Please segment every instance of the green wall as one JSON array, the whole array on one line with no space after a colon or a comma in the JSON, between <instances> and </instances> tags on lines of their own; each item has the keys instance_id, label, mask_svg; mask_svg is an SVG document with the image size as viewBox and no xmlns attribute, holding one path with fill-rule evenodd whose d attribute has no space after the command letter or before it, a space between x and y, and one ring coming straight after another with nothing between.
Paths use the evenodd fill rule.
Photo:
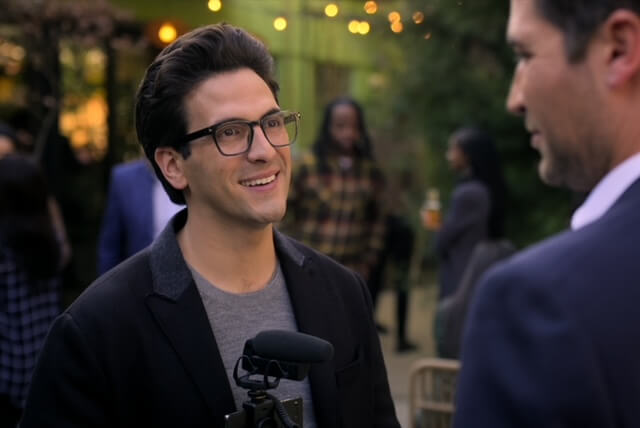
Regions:
<instances>
[{"instance_id":1,"label":"green wall","mask_svg":"<svg viewBox=\"0 0 640 428\"><path fill-rule=\"evenodd\" d=\"M341 9L336 19L324 16L324 8L328 1L318 0L223 0L223 9L213 14L207 7L207 0L165 0L161 2L149 0L111 0L114 5L134 13L141 22L148 22L169 20L181 22L186 30L199 26L220 22L225 22L243 27L266 43L276 60L278 80L281 86L280 103L285 108L300 111L303 115L301 135L301 147L309 146L315 134L322 115L322 102L318 95L323 90L316 81L316 69L318 64L329 64L344 68L348 72L346 92L365 103L370 97L373 89L370 83L372 74L379 73L374 65L380 63L380 44L394 36L388 31L382 32L381 27L387 21L381 14L387 12L381 10L377 16L367 16L363 9L364 1L335 1ZM372 26L372 32L365 36L350 34L347 29L349 19L368 19ZM273 28L273 20L280 15L288 20L287 30L279 32ZM390 8L389 1L379 1L385 4L386 9Z\"/></svg>"}]
</instances>

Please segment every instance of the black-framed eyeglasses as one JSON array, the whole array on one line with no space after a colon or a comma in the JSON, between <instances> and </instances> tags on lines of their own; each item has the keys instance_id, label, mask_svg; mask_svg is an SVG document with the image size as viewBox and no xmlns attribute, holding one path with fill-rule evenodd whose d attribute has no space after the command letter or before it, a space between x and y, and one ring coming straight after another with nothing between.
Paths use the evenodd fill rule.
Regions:
<instances>
[{"instance_id":1,"label":"black-framed eyeglasses","mask_svg":"<svg viewBox=\"0 0 640 428\"><path fill-rule=\"evenodd\" d=\"M205 136L211 135L216 146L220 153L225 156L233 156L240 155L249 151L253 141L255 126L260 126L269 143L276 148L288 146L296 141L298 130L298 123L301 117L299 112L279 111L266 115L258 121L232 120L221 122L200 130L185 135L181 140L183 144Z\"/></svg>"}]
</instances>

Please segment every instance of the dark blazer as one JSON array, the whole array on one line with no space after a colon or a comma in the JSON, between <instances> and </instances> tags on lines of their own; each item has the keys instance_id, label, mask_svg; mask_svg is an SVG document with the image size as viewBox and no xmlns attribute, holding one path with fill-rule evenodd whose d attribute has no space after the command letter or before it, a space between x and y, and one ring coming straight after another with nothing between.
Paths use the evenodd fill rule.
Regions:
<instances>
[{"instance_id":1,"label":"dark blazer","mask_svg":"<svg viewBox=\"0 0 640 428\"><path fill-rule=\"evenodd\" d=\"M640 424L640 366L639 362L640 350L640 264L637 251L640 245L640 180L635 182L601 218L582 228L561 234L513 257L486 276L478 290L468 324L462 353L463 359L458 388L457 411L454 424L455 428L488 427L545 427L582 428L635 427Z\"/></svg>"},{"instance_id":2,"label":"dark blazer","mask_svg":"<svg viewBox=\"0 0 640 428\"><path fill-rule=\"evenodd\" d=\"M187 215L185 210L177 215L152 245L98 279L58 318L51 330L35 370L22 423L22 428L39 427L222 427L224 415L236 411L227 376L200 296L176 240L175 234L183 225ZM300 331L323 338L333 344L335 353L332 361L312 366L309 376L315 412L319 427L399 427L391 398L379 341L373 321L370 298L362 278L328 258L275 231L276 248Z\"/></svg>"},{"instance_id":3,"label":"dark blazer","mask_svg":"<svg viewBox=\"0 0 640 428\"><path fill-rule=\"evenodd\" d=\"M488 237L488 225L490 209L490 196L488 188L479 180L467 178L461 181L454 190L448 211L441 228L436 235L435 248L439 258L440 299L444 298L452 294L456 291L474 248L480 242Z\"/></svg>"},{"instance_id":4,"label":"dark blazer","mask_svg":"<svg viewBox=\"0 0 640 428\"><path fill-rule=\"evenodd\" d=\"M115 166L112 170L105 213L103 217L98 246L98 273L102 274L127 258L141 250L150 244L154 238L153 229L153 186L156 179L152 170L145 159L139 160Z\"/></svg>"}]
</instances>

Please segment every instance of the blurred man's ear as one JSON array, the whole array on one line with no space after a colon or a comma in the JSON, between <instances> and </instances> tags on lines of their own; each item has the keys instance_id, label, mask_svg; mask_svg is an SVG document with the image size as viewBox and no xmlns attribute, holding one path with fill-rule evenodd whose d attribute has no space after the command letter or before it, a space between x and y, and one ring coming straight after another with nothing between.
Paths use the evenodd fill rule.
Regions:
<instances>
[{"instance_id":1,"label":"blurred man's ear","mask_svg":"<svg viewBox=\"0 0 640 428\"><path fill-rule=\"evenodd\" d=\"M183 172L184 163L184 159L181 154L171 147L160 147L155 150L154 156L155 160L167 181L175 188L179 190L187 188L188 182Z\"/></svg>"},{"instance_id":2,"label":"blurred man's ear","mask_svg":"<svg viewBox=\"0 0 640 428\"><path fill-rule=\"evenodd\" d=\"M601 35L607 47L607 84L613 88L627 84L631 79L635 79L640 71L640 16L631 11L622 9L613 12L603 25L601 31Z\"/></svg>"}]
</instances>

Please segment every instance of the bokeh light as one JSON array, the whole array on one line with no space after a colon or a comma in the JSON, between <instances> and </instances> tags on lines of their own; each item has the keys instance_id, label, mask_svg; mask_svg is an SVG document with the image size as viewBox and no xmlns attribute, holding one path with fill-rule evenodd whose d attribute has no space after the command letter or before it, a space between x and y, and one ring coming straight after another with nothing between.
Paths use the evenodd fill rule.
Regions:
<instances>
[{"instance_id":1,"label":"bokeh light","mask_svg":"<svg viewBox=\"0 0 640 428\"><path fill-rule=\"evenodd\" d=\"M391 29L394 33L398 33L402 32L404 28L402 22L400 21L396 21L391 24Z\"/></svg>"},{"instance_id":2,"label":"bokeh light","mask_svg":"<svg viewBox=\"0 0 640 428\"><path fill-rule=\"evenodd\" d=\"M369 33L370 29L370 25L369 23L365 21L362 21L358 23L358 33L362 35L365 35Z\"/></svg>"},{"instance_id":3,"label":"bokeh light","mask_svg":"<svg viewBox=\"0 0 640 428\"><path fill-rule=\"evenodd\" d=\"M413 13L412 18L415 24L421 24L424 20L424 13L420 11L417 11Z\"/></svg>"},{"instance_id":4,"label":"bokeh light","mask_svg":"<svg viewBox=\"0 0 640 428\"><path fill-rule=\"evenodd\" d=\"M393 11L388 14L388 21L392 23L397 22L401 20L401 16L398 11Z\"/></svg>"},{"instance_id":5,"label":"bokeh light","mask_svg":"<svg viewBox=\"0 0 640 428\"><path fill-rule=\"evenodd\" d=\"M170 23L165 23L160 26L158 33L158 37L163 43L168 44L175 40L177 36L177 31L174 25Z\"/></svg>"},{"instance_id":6,"label":"bokeh light","mask_svg":"<svg viewBox=\"0 0 640 428\"><path fill-rule=\"evenodd\" d=\"M221 0L209 0L208 3L208 7L212 12L216 12L220 11L222 7L222 3Z\"/></svg>"},{"instance_id":7,"label":"bokeh light","mask_svg":"<svg viewBox=\"0 0 640 428\"><path fill-rule=\"evenodd\" d=\"M348 31L354 34L358 33L359 27L359 21L355 20L351 20L348 25Z\"/></svg>"},{"instance_id":8,"label":"bokeh light","mask_svg":"<svg viewBox=\"0 0 640 428\"><path fill-rule=\"evenodd\" d=\"M337 5L333 3L329 3L325 8L324 11L326 15L327 16L332 18L338 15L339 10Z\"/></svg>"},{"instance_id":9,"label":"bokeh light","mask_svg":"<svg viewBox=\"0 0 640 428\"><path fill-rule=\"evenodd\" d=\"M367 14L375 14L378 10L378 6L376 2L374 1L367 1L364 6L364 9Z\"/></svg>"},{"instance_id":10,"label":"bokeh light","mask_svg":"<svg viewBox=\"0 0 640 428\"><path fill-rule=\"evenodd\" d=\"M273 24L274 28L278 31L284 31L287 27L288 24L286 18L282 17L278 17L274 20Z\"/></svg>"}]
</instances>

